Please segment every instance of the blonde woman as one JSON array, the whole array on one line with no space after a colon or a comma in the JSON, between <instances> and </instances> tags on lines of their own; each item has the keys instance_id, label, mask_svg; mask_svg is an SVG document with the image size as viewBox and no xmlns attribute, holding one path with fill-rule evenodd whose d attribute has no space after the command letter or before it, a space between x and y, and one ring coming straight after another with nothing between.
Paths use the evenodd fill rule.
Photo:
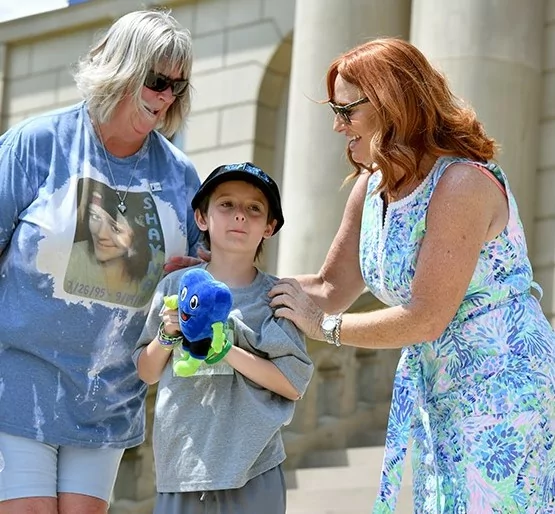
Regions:
<instances>
[{"instance_id":1,"label":"blonde woman","mask_svg":"<svg viewBox=\"0 0 555 514\"><path fill-rule=\"evenodd\" d=\"M49 514L106 514L123 450L144 441L144 399L147 387L137 376L130 356L146 318L148 303L162 274L162 264L173 255L195 255L199 234L189 202L200 185L196 170L187 157L167 141L183 123L190 106L191 34L166 11L137 11L119 18L76 67L75 80L85 99L82 103L24 121L0 137L0 290L3 296L0 324L0 514L32 513ZM85 231L91 232L96 269L92 274L90 255L73 247L86 239ZM119 266L117 276L106 272L125 257L127 268ZM89 186L98 185L95 197L84 192ZM89 222L85 225L82 209L87 209Z\"/></svg>"}]
</instances>

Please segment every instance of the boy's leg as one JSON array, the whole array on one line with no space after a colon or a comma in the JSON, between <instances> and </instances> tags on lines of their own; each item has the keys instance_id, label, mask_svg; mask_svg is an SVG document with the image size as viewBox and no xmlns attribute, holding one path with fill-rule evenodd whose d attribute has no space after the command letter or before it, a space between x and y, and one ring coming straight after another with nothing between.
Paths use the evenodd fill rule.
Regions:
<instances>
[{"instance_id":1,"label":"boy's leg","mask_svg":"<svg viewBox=\"0 0 555 514\"><path fill-rule=\"evenodd\" d=\"M158 493L155 508L152 514L285 514L286 506L286 490L285 479L280 465L248 481L242 488L236 489L201 492L179 493Z\"/></svg>"},{"instance_id":2,"label":"boy's leg","mask_svg":"<svg viewBox=\"0 0 555 514\"><path fill-rule=\"evenodd\" d=\"M222 491L216 491L214 500L217 504L217 509L208 511L212 514L285 514L286 510L286 489L285 478L281 466L278 466L252 479L241 488Z\"/></svg>"},{"instance_id":3,"label":"boy's leg","mask_svg":"<svg viewBox=\"0 0 555 514\"><path fill-rule=\"evenodd\" d=\"M203 492L188 492L186 493L158 493L156 497L156 502L153 514L212 514L212 510L209 509L208 505L213 506L213 492L201 493ZM210 495L210 502L207 500Z\"/></svg>"}]
</instances>

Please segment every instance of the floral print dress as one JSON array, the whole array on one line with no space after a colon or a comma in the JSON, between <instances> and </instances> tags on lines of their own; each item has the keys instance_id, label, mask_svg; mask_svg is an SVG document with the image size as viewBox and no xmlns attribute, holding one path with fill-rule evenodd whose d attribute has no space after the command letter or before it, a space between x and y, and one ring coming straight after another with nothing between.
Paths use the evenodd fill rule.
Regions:
<instances>
[{"instance_id":1,"label":"floral print dress","mask_svg":"<svg viewBox=\"0 0 555 514\"><path fill-rule=\"evenodd\" d=\"M403 348L395 377L380 489L373 513L394 513L409 436L412 436L414 511L419 514L555 513L555 334L531 290L540 288L533 281L524 235L515 200L503 171L494 163L484 166L505 186L510 210L508 225L502 233L482 247L478 262L464 299L454 318L439 339ZM410 196L389 205L386 212L380 195L373 193L381 178L378 172L370 176L361 225L361 269L368 288L381 301L391 306L409 303L419 249L426 231L426 214L431 197L440 178L451 163L471 161L449 157L440 157L426 178Z\"/></svg>"}]
</instances>

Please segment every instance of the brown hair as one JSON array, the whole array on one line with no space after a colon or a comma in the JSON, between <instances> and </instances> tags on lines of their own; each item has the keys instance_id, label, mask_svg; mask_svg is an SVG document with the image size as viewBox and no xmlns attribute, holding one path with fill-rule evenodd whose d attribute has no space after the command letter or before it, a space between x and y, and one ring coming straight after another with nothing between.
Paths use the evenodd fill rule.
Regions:
<instances>
[{"instance_id":1,"label":"brown hair","mask_svg":"<svg viewBox=\"0 0 555 514\"><path fill-rule=\"evenodd\" d=\"M395 192L414 179L424 179L425 171L419 169L422 158L427 155L437 156L454 155L484 162L494 157L496 150L496 142L487 136L473 109L467 106L450 91L446 78L436 70L416 47L401 39L385 38L366 42L346 52L331 63L327 73L327 89L330 101L334 101L334 88L337 75L355 86L369 99L374 111L376 130L371 139L370 148L371 161L382 173L382 179L378 191ZM348 156L355 169L348 179L356 177L363 172L363 165L354 162L348 148ZM405 172L400 179L396 178L393 171L396 167Z\"/></svg>"}]
</instances>

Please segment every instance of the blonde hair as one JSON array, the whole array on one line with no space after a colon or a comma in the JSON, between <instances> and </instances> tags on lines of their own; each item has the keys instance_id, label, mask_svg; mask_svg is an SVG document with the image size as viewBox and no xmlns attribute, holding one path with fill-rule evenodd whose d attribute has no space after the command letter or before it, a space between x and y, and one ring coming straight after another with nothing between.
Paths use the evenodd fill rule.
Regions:
<instances>
[{"instance_id":1,"label":"blonde hair","mask_svg":"<svg viewBox=\"0 0 555 514\"><path fill-rule=\"evenodd\" d=\"M455 155L479 161L487 161L494 157L496 150L495 141L487 136L474 111L453 95L444 76L436 70L416 47L401 39L383 38L364 43L346 52L331 63L327 73L327 90L330 101L334 101L335 80L338 75L358 88L368 99L373 108L373 123L376 128L370 142L370 160L382 173L382 180L378 187L379 191L395 192L414 179L424 179L425 170L420 170L421 159L426 155ZM348 157L356 170L347 178L354 178L364 171L362 164L355 162L347 148ZM399 180L393 173L395 167L405 172Z\"/></svg>"},{"instance_id":2,"label":"blonde hair","mask_svg":"<svg viewBox=\"0 0 555 514\"><path fill-rule=\"evenodd\" d=\"M118 19L107 31L104 35L77 64L74 76L77 86L86 100L92 119L98 123L104 123L110 120L117 106L125 96L130 95L138 112L143 108L141 101L142 88L147 74L150 70L167 75L178 70L182 78L189 80L192 64L192 47L191 36L188 30L181 27L168 10L146 10L129 13ZM176 98L168 110L158 130L168 138L172 137L182 125L190 109L190 84L183 95Z\"/></svg>"}]
</instances>

